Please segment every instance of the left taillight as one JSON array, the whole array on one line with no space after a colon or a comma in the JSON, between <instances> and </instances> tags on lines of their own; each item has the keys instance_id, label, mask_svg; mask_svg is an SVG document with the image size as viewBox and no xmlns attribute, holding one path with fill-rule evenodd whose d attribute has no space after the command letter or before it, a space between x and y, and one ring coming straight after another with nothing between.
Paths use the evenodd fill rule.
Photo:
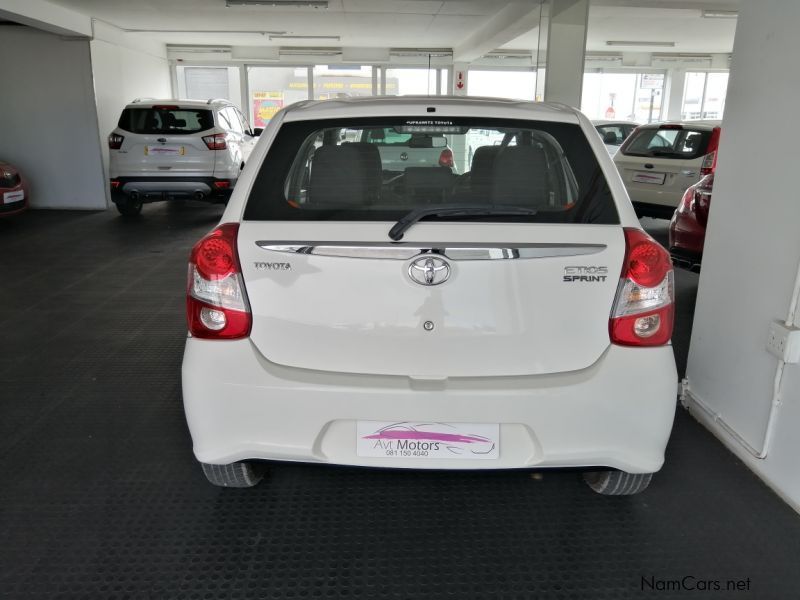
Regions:
<instances>
[{"instance_id":1,"label":"left taillight","mask_svg":"<svg viewBox=\"0 0 800 600\"><path fill-rule=\"evenodd\" d=\"M115 150L119 150L122 145L124 140L124 136L117 134L113 133L109 135L108 140L109 149Z\"/></svg>"},{"instance_id":2,"label":"left taillight","mask_svg":"<svg viewBox=\"0 0 800 600\"><path fill-rule=\"evenodd\" d=\"M252 318L243 280L237 249L238 223L227 223L219 226L199 241L192 249L188 272L187 297L187 318L189 331L192 336L205 339L240 339L249 336L252 323Z\"/></svg>"},{"instance_id":3,"label":"left taillight","mask_svg":"<svg viewBox=\"0 0 800 600\"><path fill-rule=\"evenodd\" d=\"M625 259L616 298L609 322L610 341L615 344L629 346L657 346L669 343L672 335L674 319L674 275L669 253L645 232L634 228L624 228L626 247Z\"/></svg>"},{"instance_id":4,"label":"left taillight","mask_svg":"<svg viewBox=\"0 0 800 600\"><path fill-rule=\"evenodd\" d=\"M209 150L222 150L226 149L226 134L216 134L205 136L202 138Z\"/></svg>"}]
</instances>

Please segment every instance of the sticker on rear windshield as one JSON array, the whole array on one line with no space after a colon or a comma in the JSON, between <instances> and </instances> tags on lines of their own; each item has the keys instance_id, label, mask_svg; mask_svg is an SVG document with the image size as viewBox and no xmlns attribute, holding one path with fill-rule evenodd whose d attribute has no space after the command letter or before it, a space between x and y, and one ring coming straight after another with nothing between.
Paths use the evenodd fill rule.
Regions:
<instances>
[{"instance_id":1,"label":"sticker on rear windshield","mask_svg":"<svg viewBox=\"0 0 800 600\"><path fill-rule=\"evenodd\" d=\"M569 266L564 269L563 282L602 282L606 281L608 273L608 268L604 266Z\"/></svg>"}]
</instances>

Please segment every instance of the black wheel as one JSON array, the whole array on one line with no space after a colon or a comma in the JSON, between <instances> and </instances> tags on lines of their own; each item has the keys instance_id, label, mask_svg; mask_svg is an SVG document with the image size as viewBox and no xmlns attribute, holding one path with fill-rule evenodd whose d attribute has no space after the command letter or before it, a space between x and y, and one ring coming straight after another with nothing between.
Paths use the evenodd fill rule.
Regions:
<instances>
[{"instance_id":1,"label":"black wheel","mask_svg":"<svg viewBox=\"0 0 800 600\"><path fill-rule=\"evenodd\" d=\"M598 471L596 472L589 472L584 474L584 479L591 489L596 492L603 495L630 495L637 494L645 490L649 486L653 473L637 474L633 474L622 471Z\"/></svg>"},{"instance_id":2,"label":"black wheel","mask_svg":"<svg viewBox=\"0 0 800 600\"><path fill-rule=\"evenodd\" d=\"M141 212L143 204L141 200L122 199L115 202L118 211L124 216L130 217L139 215Z\"/></svg>"},{"instance_id":3,"label":"black wheel","mask_svg":"<svg viewBox=\"0 0 800 600\"><path fill-rule=\"evenodd\" d=\"M262 479L264 470L262 466L246 462L238 462L225 465L220 465L201 463L203 471L209 482L217 486L236 488L246 488L256 486Z\"/></svg>"}]
</instances>

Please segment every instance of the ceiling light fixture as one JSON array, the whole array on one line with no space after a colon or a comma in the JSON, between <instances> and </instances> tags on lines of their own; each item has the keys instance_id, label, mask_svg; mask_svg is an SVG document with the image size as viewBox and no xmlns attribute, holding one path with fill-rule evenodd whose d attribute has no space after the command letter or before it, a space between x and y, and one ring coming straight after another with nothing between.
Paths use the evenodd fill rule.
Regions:
<instances>
[{"instance_id":1,"label":"ceiling light fixture","mask_svg":"<svg viewBox=\"0 0 800 600\"><path fill-rule=\"evenodd\" d=\"M618 41L606 41L606 46L627 46L650 47L675 47L676 43L674 42L641 41Z\"/></svg>"},{"instance_id":2,"label":"ceiling light fixture","mask_svg":"<svg viewBox=\"0 0 800 600\"><path fill-rule=\"evenodd\" d=\"M253 6L285 7L318 8L328 9L329 4L328 0L226 0L226 7Z\"/></svg>"},{"instance_id":3,"label":"ceiling light fixture","mask_svg":"<svg viewBox=\"0 0 800 600\"><path fill-rule=\"evenodd\" d=\"M715 18L734 19L738 18L738 11L714 10L702 9L702 18Z\"/></svg>"},{"instance_id":4,"label":"ceiling light fixture","mask_svg":"<svg viewBox=\"0 0 800 600\"><path fill-rule=\"evenodd\" d=\"M276 34L272 35L269 35L269 40L303 40L307 39L314 40L327 40L340 41L340 36L336 35L303 35L281 34Z\"/></svg>"},{"instance_id":5,"label":"ceiling light fixture","mask_svg":"<svg viewBox=\"0 0 800 600\"><path fill-rule=\"evenodd\" d=\"M189 34L217 34L256 35L262 36L271 35L277 35L284 34L286 31L261 31L239 30L204 30L194 29L190 30L186 29L181 30L159 29L134 29L120 28L126 33L176 33L180 34L184 33Z\"/></svg>"},{"instance_id":6,"label":"ceiling light fixture","mask_svg":"<svg viewBox=\"0 0 800 600\"><path fill-rule=\"evenodd\" d=\"M420 57L452 57L452 50L445 48L390 48L389 51L391 56Z\"/></svg>"},{"instance_id":7,"label":"ceiling light fixture","mask_svg":"<svg viewBox=\"0 0 800 600\"><path fill-rule=\"evenodd\" d=\"M279 51L280 56L338 56L342 55L341 49L333 48L298 47L282 47Z\"/></svg>"}]
</instances>

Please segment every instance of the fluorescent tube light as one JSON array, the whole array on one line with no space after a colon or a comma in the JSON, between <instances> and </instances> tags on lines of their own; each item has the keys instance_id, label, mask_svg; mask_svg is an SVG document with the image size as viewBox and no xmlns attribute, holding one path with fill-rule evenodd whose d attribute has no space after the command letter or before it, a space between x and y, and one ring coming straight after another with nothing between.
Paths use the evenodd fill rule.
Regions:
<instances>
[{"instance_id":1,"label":"fluorescent tube light","mask_svg":"<svg viewBox=\"0 0 800 600\"><path fill-rule=\"evenodd\" d=\"M714 10L702 9L702 18L719 18L734 19L738 18L738 11Z\"/></svg>"},{"instance_id":2,"label":"fluorescent tube light","mask_svg":"<svg viewBox=\"0 0 800 600\"><path fill-rule=\"evenodd\" d=\"M340 36L336 35L302 35L280 34L269 35L269 40L303 40L307 39L314 40L327 40L340 41Z\"/></svg>"},{"instance_id":3,"label":"fluorescent tube light","mask_svg":"<svg viewBox=\"0 0 800 600\"><path fill-rule=\"evenodd\" d=\"M329 4L328 0L226 0L226 7L243 6L260 6L283 7L296 7L323 8L327 9Z\"/></svg>"},{"instance_id":4,"label":"fluorescent tube light","mask_svg":"<svg viewBox=\"0 0 800 600\"><path fill-rule=\"evenodd\" d=\"M627 46L650 47L675 47L676 43L674 42L643 41L621 41L616 40L612 41L606 41L606 46Z\"/></svg>"}]
</instances>

